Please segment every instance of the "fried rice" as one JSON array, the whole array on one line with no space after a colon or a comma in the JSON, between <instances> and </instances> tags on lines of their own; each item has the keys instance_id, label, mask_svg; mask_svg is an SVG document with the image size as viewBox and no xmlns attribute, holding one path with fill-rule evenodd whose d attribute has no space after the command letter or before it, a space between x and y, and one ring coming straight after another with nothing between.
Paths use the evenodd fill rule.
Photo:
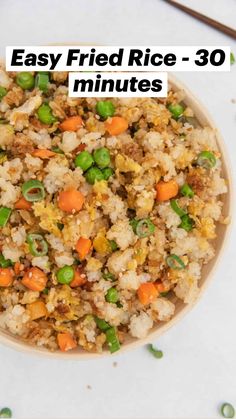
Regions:
<instances>
[{"instance_id":1,"label":"fried rice","mask_svg":"<svg viewBox=\"0 0 236 419\"><path fill-rule=\"evenodd\" d=\"M0 85L6 90L0 101L0 218L2 209L8 209L8 218L3 219L0 231L0 328L16 335L19 340L54 351L59 349L65 351L78 347L88 351L101 352L108 347L114 353L130 336L142 340L157 323L170 321L175 312L175 299L191 305L198 296L202 269L215 255L214 243L217 223L227 223L222 214L223 205L221 195L227 193L227 184L221 173L221 159L214 130L200 126L191 109L184 104L184 93L170 90L166 99L146 98L111 98L114 115L106 117L99 115L97 103L102 100L94 98L68 98L68 73L51 73L46 88L23 89L17 82L17 73L7 73L2 65L0 69ZM86 150L92 158L92 168L96 167L104 175L92 182L86 170L75 164L76 157ZM109 155L110 176L106 178L104 170L96 162L94 151L105 148ZM41 121L39 110L44 102L50 107L53 123L46 124ZM67 192L79 192L82 200L78 207L68 209L70 197ZM115 116L121 118L125 128L117 133L108 128ZM32 191L38 198L27 195L23 185L36 180L41 183L43 195L32 182ZM64 129L63 122L79 116L82 123L74 129ZM34 234L40 237L42 247L35 249ZM183 108L181 114L176 116L172 109L177 105ZM63 277L64 269L73 275L69 278Z\"/></svg>"}]
</instances>

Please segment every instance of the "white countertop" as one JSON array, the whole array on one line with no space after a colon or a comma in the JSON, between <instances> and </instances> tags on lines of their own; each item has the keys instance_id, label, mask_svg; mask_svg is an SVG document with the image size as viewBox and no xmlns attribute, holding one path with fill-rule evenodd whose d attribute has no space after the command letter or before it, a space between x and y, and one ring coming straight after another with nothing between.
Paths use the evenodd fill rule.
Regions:
<instances>
[{"instance_id":1,"label":"white countertop","mask_svg":"<svg viewBox=\"0 0 236 419\"><path fill-rule=\"evenodd\" d=\"M196 308L171 330L154 343L165 353L163 359L155 360L144 347L119 356L93 361L56 361L48 359L27 356L2 346L0 348L1 371L0 388L0 407L7 406L11 407L16 418L41 418L118 419L205 418L218 418L217 408L221 402L228 401L236 405L236 360L235 351L236 291L235 258L236 234L235 227L228 248L208 290ZM29 45L53 42L84 42L123 45L230 45L236 54L236 44L233 40L198 22L165 4L162 0L69 0L1 0L0 54L3 55L6 45ZM236 105L230 101L236 98L236 64L230 73L187 73L177 74L200 99L206 106L222 131L236 176ZM235 25L236 9L236 0L182 0L182 2L230 25Z\"/></svg>"}]
</instances>

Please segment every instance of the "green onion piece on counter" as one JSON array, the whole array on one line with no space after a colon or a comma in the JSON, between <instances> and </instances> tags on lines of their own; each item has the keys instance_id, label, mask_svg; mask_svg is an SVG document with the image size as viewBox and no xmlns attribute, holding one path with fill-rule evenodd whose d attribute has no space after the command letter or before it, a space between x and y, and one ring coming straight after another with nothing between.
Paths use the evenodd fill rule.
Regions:
<instances>
[{"instance_id":1,"label":"green onion piece on counter","mask_svg":"<svg viewBox=\"0 0 236 419\"><path fill-rule=\"evenodd\" d=\"M104 279L112 281L112 282L116 280L114 275L107 270L105 270L102 275L102 276Z\"/></svg>"},{"instance_id":2,"label":"green onion piece on counter","mask_svg":"<svg viewBox=\"0 0 236 419\"><path fill-rule=\"evenodd\" d=\"M135 229L135 233L139 236L137 237L143 238L147 237L153 234L155 230L155 226L148 217L147 219L138 220Z\"/></svg>"},{"instance_id":3,"label":"green onion piece on counter","mask_svg":"<svg viewBox=\"0 0 236 419\"><path fill-rule=\"evenodd\" d=\"M94 161L93 157L92 156L88 151L85 150L81 152L76 156L74 163L75 165L75 167L79 167L84 171L85 171L91 167L93 165Z\"/></svg>"},{"instance_id":4,"label":"green onion piece on counter","mask_svg":"<svg viewBox=\"0 0 236 419\"><path fill-rule=\"evenodd\" d=\"M35 80L35 86L39 88L39 89L45 93L48 89L48 85L50 81L49 76L49 74L45 73L37 73Z\"/></svg>"},{"instance_id":5,"label":"green onion piece on counter","mask_svg":"<svg viewBox=\"0 0 236 419\"><path fill-rule=\"evenodd\" d=\"M235 410L233 406L229 403L224 403L221 407L221 413L224 418L234 418L235 416Z\"/></svg>"},{"instance_id":6,"label":"green onion piece on counter","mask_svg":"<svg viewBox=\"0 0 236 419\"><path fill-rule=\"evenodd\" d=\"M160 350L154 348L152 344L148 344L147 347L149 351L155 358L159 359L163 357L163 352Z\"/></svg>"},{"instance_id":7,"label":"green onion piece on counter","mask_svg":"<svg viewBox=\"0 0 236 419\"><path fill-rule=\"evenodd\" d=\"M113 240L109 240L109 242L111 249L112 252L116 251L118 248L118 247L117 243Z\"/></svg>"},{"instance_id":8,"label":"green onion piece on counter","mask_svg":"<svg viewBox=\"0 0 236 419\"><path fill-rule=\"evenodd\" d=\"M13 265L13 262L9 259L5 259L3 255L4 254L0 254L0 266L1 268L5 268L9 267Z\"/></svg>"},{"instance_id":9,"label":"green onion piece on counter","mask_svg":"<svg viewBox=\"0 0 236 419\"><path fill-rule=\"evenodd\" d=\"M97 317L94 318L94 319L98 328L102 331L107 331L111 326L104 320Z\"/></svg>"},{"instance_id":10,"label":"green onion piece on counter","mask_svg":"<svg viewBox=\"0 0 236 419\"><path fill-rule=\"evenodd\" d=\"M187 183L183 185L180 190L181 194L184 196L191 198L194 196L194 192L190 186Z\"/></svg>"},{"instance_id":11,"label":"green onion piece on counter","mask_svg":"<svg viewBox=\"0 0 236 419\"><path fill-rule=\"evenodd\" d=\"M0 227L4 227L7 223L10 217L12 210L9 208L5 207L1 207L0 210Z\"/></svg>"},{"instance_id":12,"label":"green onion piece on counter","mask_svg":"<svg viewBox=\"0 0 236 419\"><path fill-rule=\"evenodd\" d=\"M184 263L181 258L174 254L170 254L172 255L167 256L166 261L167 265L172 269L176 270L180 270L186 268L185 264Z\"/></svg>"},{"instance_id":13,"label":"green onion piece on counter","mask_svg":"<svg viewBox=\"0 0 236 419\"><path fill-rule=\"evenodd\" d=\"M74 270L72 266L65 265L65 266L59 269L56 274L57 280L59 283L64 284L70 284L74 277Z\"/></svg>"},{"instance_id":14,"label":"green onion piece on counter","mask_svg":"<svg viewBox=\"0 0 236 419\"><path fill-rule=\"evenodd\" d=\"M10 408L6 407L2 409L1 408L0 414L0 418L12 418L12 412Z\"/></svg>"},{"instance_id":15,"label":"green onion piece on counter","mask_svg":"<svg viewBox=\"0 0 236 419\"><path fill-rule=\"evenodd\" d=\"M4 87L0 86L0 101L1 101L3 97L7 94L7 91Z\"/></svg>"},{"instance_id":16,"label":"green onion piece on counter","mask_svg":"<svg viewBox=\"0 0 236 419\"><path fill-rule=\"evenodd\" d=\"M28 234L26 239L29 246L30 253L34 256L38 257L41 256L45 256L48 252L48 245L46 241L44 239L41 234L38 234L34 233L32 234Z\"/></svg>"},{"instance_id":17,"label":"green onion piece on counter","mask_svg":"<svg viewBox=\"0 0 236 419\"><path fill-rule=\"evenodd\" d=\"M231 52L230 55L230 63L232 66L235 62L236 61L235 58L234 54Z\"/></svg>"},{"instance_id":18,"label":"green onion piece on counter","mask_svg":"<svg viewBox=\"0 0 236 419\"><path fill-rule=\"evenodd\" d=\"M117 335L116 330L113 326L106 331L106 339L110 352L113 353L119 350L120 348L120 343Z\"/></svg>"},{"instance_id":19,"label":"green onion piece on counter","mask_svg":"<svg viewBox=\"0 0 236 419\"><path fill-rule=\"evenodd\" d=\"M38 110L37 113L39 119L43 124L50 125L57 121L57 118L53 115L51 107L46 103L45 103L41 105Z\"/></svg>"},{"instance_id":20,"label":"green onion piece on counter","mask_svg":"<svg viewBox=\"0 0 236 419\"><path fill-rule=\"evenodd\" d=\"M59 147L55 146L54 146L50 149L55 153L60 154L64 154L64 153Z\"/></svg>"},{"instance_id":21,"label":"green onion piece on counter","mask_svg":"<svg viewBox=\"0 0 236 419\"><path fill-rule=\"evenodd\" d=\"M93 157L95 162L98 166L101 169L106 168L110 163L110 154L109 150L105 147L101 147L101 148L95 150L93 154Z\"/></svg>"},{"instance_id":22,"label":"green onion piece on counter","mask_svg":"<svg viewBox=\"0 0 236 419\"><path fill-rule=\"evenodd\" d=\"M116 288L113 287L109 289L108 290L105 297L106 301L110 303L114 303L115 304L119 300L119 296L118 292Z\"/></svg>"},{"instance_id":23,"label":"green onion piece on counter","mask_svg":"<svg viewBox=\"0 0 236 419\"><path fill-rule=\"evenodd\" d=\"M24 90L30 90L34 87L35 83L35 80L33 75L29 72L21 72L17 74L16 79L16 83Z\"/></svg>"},{"instance_id":24,"label":"green onion piece on counter","mask_svg":"<svg viewBox=\"0 0 236 419\"><path fill-rule=\"evenodd\" d=\"M90 184L94 184L97 180L98 181L104 180L103 174L101 170L99 168L95 167L91 167L90 170L89 168L85 174L86 181Z\"/></svg>"},{"instance_id":25,"label":"green onion piece on counter","mask_svg":"<svg viewBox=\"0 0 236 419\"><path fill-rule=\"evenodd\" d=\"M110 101L98 101L96 105L96 111L100 117L101 116L104 119L106 119L113 116L115 112L115 108L112 102Z\"/></svg>"},{"instance_id":26,"label":"green onion piece on counter","mask_svg":"<svg viewBox=\"0 0 236 419\"><path fill-rule=\"evenodd\" d=\"M184 230L188 232L192 230L195 225L195 223L193 219L189 217L189 215L185 214L187 215L182 216L181 218L181 222L179 226L177 227L181 228L185 229Z\"/></svg>"},{"instance_id":27,"label":"green onion piece on counter","mask_svg":"<svg viewBox=\"0 0 236 419\"><path fill-rule=\"evenodd\" d=\"M178 201L175 199L171 199L170 204L171 208L173 209L175 213L181 217L187 214L186 213L178 204Z\"/></svg>"},{"instance_id":28,"label":"green onion piece on counter","mask_svg":"<svg viewBox=\"0 0 236 419\"><path fill-rule=\"evenodd\" d=\"M41 182L37 180L29 180L22 185L22 193L25 199L30 202L34 202L43 200L45 196L45 190L43 185L42 182Z\"/></svg>"},{"instance_id":29,"label":"green onion piece on counter","mask_svg":"<svg viewBox=\"0 0 236 419\"><path fill-rule=\"evenodd\" d=\"M108 167L106 168L105 168L102 170L103 176L104 179L107 180L112 176L113 176L114 172L112 168Z\"/></svg>"},{"instance_id":30,"label":"green onion piece on counter","mask_svg":"<svg viewBox=\"0 0 236 419\"><path fill-rule=\"evenodd\" d=\"M173 118L177 120L182 115L184 111L184 109L182 105L178 104L170 104L168 107L168 108L171 113Z\"/></svg>"},{"instance_id":31,"label":"green onion piece on counter","mask_svg":"<svg viewBox=\"0 0 236 419\"><path fill-rule=\"evenodd\" d=\"M216 164L216 158L214 154L208 151L203 151L198 155L197 160L197 164L200 166L206 168L204 169L209 169L213 168Z\"/></svg>"}]
</instances>

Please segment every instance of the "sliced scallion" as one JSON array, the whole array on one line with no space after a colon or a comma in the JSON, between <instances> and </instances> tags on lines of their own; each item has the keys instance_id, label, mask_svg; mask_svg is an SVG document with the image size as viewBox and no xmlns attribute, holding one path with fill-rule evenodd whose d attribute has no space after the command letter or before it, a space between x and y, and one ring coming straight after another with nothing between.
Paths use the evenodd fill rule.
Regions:
<instances>
[{"instance_id":1,"label":"sliced scallion","mask_svg":"<svg viewBox=\"0 0 236 419\"><path fill-rule=\"evenodd\" d=\"M104 320L100 318L96 317L94 319L98 328L102 331L107 331L111 326Z\"/></svg>"},{"instance_id":2,"label":"sliced scallion","mask_svg":"<svg viewBox=\"0 0 236 419\"><path fill-rule=\"evenodd\" d=\"M156 358L159 359L163 357L163 353L162 351L155 348L154 348L152 344L148 344L147 347L147 348L152 355Z\"/></svg>"},{"instance_id":3,"label":"sliced scallion","mask_svg":"<svg viewBox=\"0 0 236 419\"><path fill-rule=\"evenodd\" d=\"M186 215L186 213L179 205L177 200L175 199L171 199L170 203L171 207L175 212L175 213L181 217L185 215Z\"/></svg>"},{"instance_id":4,"label":"sliced scallion","mask_svg":"<svg viewBox=\"0 0 236 419\"><path fill-rule=\"evenodd\" d=\"M197 160L197 164L200 166L206 168L204 169L209 169L213 168L216 164L216 159L215 155L211 152L207 151L203 151L198 155Z\"/></svg>"},{"instance_id":5,"label":"sliced scallion","mask_svg":"<svg viewBox=\"0 0 236 419\"><path fill-rule=\"evenodd\" d=\"M195 223L193 219L189 217L189 215L187 214L181 217L181 222L179 226L177 227L181 228L185 229L184 230L188 232L192 230L195 225Z\"/></svg>"},{"instance_id":6,"label":"sliced scallion","mask_svg":"<svg viewBox=\"0 0 236 419\"><path fill-rule=\"evenodd\" d=\"M234 418L235 414L235 410L233 406L231 405L233 404L228 403L224 403L221 407L221 413L224 418Z\"/></svg>"},{"instance_id":7,"label":"sliced scallion","mask_svg":"<svg viewBox=\"0 0 236 419\"><path fill-rule=\"evenodd\" d=\"M194 196L194 192L190 186L186 183L181 187L180 191L182 195L187 197L192 198Z\"/></svg>"},{"instance_id":8,"label":"sliced scallion","mask_svg":"<svg viewBox=\"0 0 236 419\"><path fill-rule=\"evenodd\" d=\"M138 220L134 219L130 221L130 225L132 226L134 233L138 235L138 237L143 238L147 237L153 234L155 230L155 226L149 218L145 218L147 219Z\"/></svg>"},{"instance_id":9,"label":"sliced scallion","mask_svg":"<svg viewBox=\"0 0 236 419\"><path fill-rule=\"evenodd\" d=\"M22 193L25 199L30 202L34 202L43 200L45 196L45 190L43 185L42 182L41 182L37 180L29 180L22 185Z\"/></svg>"},{"instance_id":10,"label":"sliced scallion","mask_svg":"<svg viewBox=\"0 0 236 419\"><path fill-rule=\"evenodd\" d=\"M110 352L113 353L119 350L120 348L120 344L115 327L112 327L105 331L106 335L106 339Z\"/></svg>"},{"instance_id":11,"label":"sliced scallion","mask_svg":"<svg viewBox=\"0 0 236 419\"><path fill-rule=\"evenodd\" d=\"M172 255L167 256L166 261L167 265L172 269L176 270L180 270L186 268L185 264L184 263L181 258L174 254L170 254Z\"/></svg>"},{"instance_id":12,"label":"sliced scallion","mask_svg":"<svg viewBox=\"0 0 236 419\"><path fill-rule=\"evenodd\" d=\"M5 207L1 207L0 210L0 227L4 227L7 223L10 217L12 210L9 208Z\"/></svg>"}]
</instances>

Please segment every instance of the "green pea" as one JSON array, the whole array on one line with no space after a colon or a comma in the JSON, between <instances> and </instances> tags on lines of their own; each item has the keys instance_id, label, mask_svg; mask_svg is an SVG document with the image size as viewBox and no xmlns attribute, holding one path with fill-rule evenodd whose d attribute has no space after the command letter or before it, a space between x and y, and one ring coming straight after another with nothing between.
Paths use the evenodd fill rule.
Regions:
<instances>
[{"instance_id":1,"label":"green pea","mask_svg":"<svg viewBox=\"0 0 236 419\"><path fill-rule=\"evenodd\" d=\"M106 294L105 298L107 302L112 303L117 303L117 302L119 299L118 291L116 290L117 289L112 287L112 288L109 289Z\"/></svg>"},{"instance_id":2,"label":"green pea","mask_svg":"<svg viewBox=\"0 0 236 419\"><path fill-rule=\"evenodd\" d=\"M99 168L95 167L91 167L86 173L85 176L86 180L89 184L93 184L96 182L94 181L99 181L104 180L104 177L102 172Z\"/></svg>"},{"instance_id":3,"label":"green pea","mask_svg":"<svg viewBox=\"0 0 236 419\"><path fill-rule=\"evenodd\" d=\"M76 167L80 167L83 171L85 171L91 167L93 165L94 161L94 160L91 154L87 151L81 151L76 157L74 162Z\"/></svg>"},{"instance_id":4,"label":"green pea","mask_svg":"<svg viewBox=\"0 0 236 419\"><path fill-rule=\"evenodd\" d=\"M179 104L170 104L168 108L171 113L173 118L176 119L177 119L183 114L184 110L183 106Z\"/></svg>"},{"instance_id":5,"label":"green pea","mask_svg":"<svg viewBox=\"0 0 236 419\"><path fill-rule=\"evenodd\" d=\"M59 269L56 274L58 282L62 284L70 284L74 277L74 270L72 266L65 265L65 266Z\"/></svg>"},{"instance_id":6,"label":"green pea","mask_svg":"<svg viewBox=\"0 0 236 419\"><path fill-rule=\"evenodd\" d=\"M33 75L29 72L21 72L17 74L16 79L16 83L24 90L30 90L34 87L35 83L35 80Z\"/></svg>"},{"instance_id":7,"label":"green pea","mask_svg":"<svg viewBox=\"0 0 236 419\"><path fill-rule=\"evenodd\" d=\"M50 125L57 121L57 120L58 119L53 116L51 107L48 104L44 103L39 108L37 112L38 117L41 122L45 124Z\"/></svg>"},{"instance_id":8,"label":"green pea","mask_svg":"<svg viewBox=\"0 0 236 419\"><path fill-rule=\"evenodd\" d=\"M4 87L0 86L0 101L1 101L3 97L7 94L7 91Z\"/></svg>"},{"instance_id":9,"label":"green pea","mask_svg":"<svg viewBox=\"0 0 236 419\"><path fill-rule=\"evenodd\" d=\"M111 167L107 167L103 169L102 172L105 180L108 180L112 175L113 177L114 172L113 169L109 168Z\"/></svg>"},{"instance_id":10,"label":"green pea","mask_svg":"<svg viewBox=\"0 0 236 419\"><path fill-rule=\"evenodd\" d=\"M0 414L0 418L12 418L12 412L10 408L4 407L6 408L1 409Z\"/></svg>"},{"instance_id":11,"label":"green pea","mask_svg":"<svg viewBox=\"0 0 236 419\"><path fill-rule=\"evenodd\" d=\"M93 156L95 163L102 169L108 167L110 163L110 154L108 149L104 147L102 147L94 151Z\"/></svg>"},{"instance_id":12,"label":"green pea","mask_svg":"<svg viewBox=\"0 0 236 419\"><path fill-rule=\"evenodd\" d=\"M96 105L96 111L102 118L106 119L113 116L115 112L115 108L112 102L110 101L98 101Z\"/></svg>"}]
</instances>

